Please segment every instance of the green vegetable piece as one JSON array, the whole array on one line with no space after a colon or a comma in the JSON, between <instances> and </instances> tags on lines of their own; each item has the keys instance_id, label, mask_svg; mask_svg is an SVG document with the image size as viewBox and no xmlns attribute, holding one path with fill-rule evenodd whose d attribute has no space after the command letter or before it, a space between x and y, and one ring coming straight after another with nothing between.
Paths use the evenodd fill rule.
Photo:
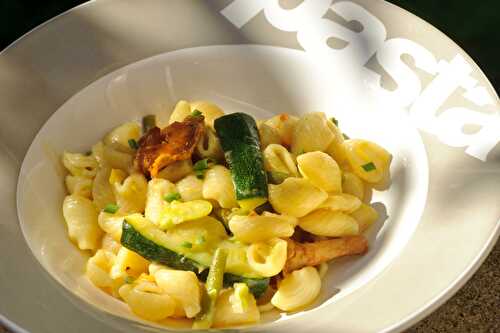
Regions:
<instances>
[{"instance_id":1,"label":"green vegetable piece","mask_svg":"<svg viewBox=\"0 0 500 333\"><path fill-rule=\"evenodd\" d=\"M156 127L156 116L154 115L147 115L142 118L142 123L143 133L146 133L151 129L155 127Z\"/></svg>"},{"instance_id":2,"label":"green vegetable piece","mask_svg":"<svg viewBox=\"0 0 500 333\"><path fill-rule=\"evenodd\" d=\"M135 139L129 139L128 142L129 147L132 149L137 150L139 147L139 145Z\"/></svg>"},{"instance_id":3,"label":"green vegetable piece","mask_svg":"<svg viewBox=\"0 0 500 333\"><path fill-rule=\"evenodd\" d=\"M185 241L181 243L181 246L185 248L192 248L193 246L193 244L191 242Z\"/></svg>"},{"instance_id":4,"label":"green vegetable piece","mask_svg":"<svg viewBox=\"0 0 500 333\"><path fill-rule=\"evenodd\" d=\"M135 278L131 276L126 276L124 280L126 284L132 284L135 280Z\"/></svg>"},{"instance_id":5,"label":"green vegetable piece","mask_svg":"<svg viewBox=\"0 0 500 333\"><path fill-rule=\"evenodd\" d=\"M276 171L272 171L267 173L269 182L273 184L278 185L284 182L286 178L288 178L291 176L287 173Z\"/></svg>"},{"instance_id":6,"label":"green vegetable piece","mask_svg":"<svg viewBox=\"0 0 500 333\"><path fill-rule=\"evenodd\" d=\"M198 179L204 179L205 170L195 170L195 174Z\"/></svg>"},{"instance_id":7,"label":"green vegetable piece","mask_svg":"<svg viewBox=\"0 0 500 333\"><path fill-rule=\"evenodd\" d=\"M349 140L350 138L347 134L343 133L343 136L345 140Z\"/></svg>"},{"instance_id":8,"label":"green vegetable piece","mask_svg":"<svg viewBox=\"0 0 500 333\"><path fill-rule=\"evenodd\" d=\"M202 116L203 115L201 111L195 109L195 111L194 109L191 113L191 116L198 117Z\"/></svg>"},{"instance_id":9,"label":"green vegetable piece","mask_svg":"<svg viewBox=\"0 0 500 333\"><path fill-rule=\"evenodd\" d=\"M364 165L362 165L362 167L366 172L370 172L371 171L376 170L376 167L374 163L372 162L370 162Z\"/></svg>"},{"instance_id":10,"label":"green vegetable piece","mask_svg":"<svg viewBox=\"0 0 500 333\"><path fill-rule=\"evenodd\" d=\"M224 249L218 248L215 252L209 271L205 286L206 292L203 296L202 305L202 309L197 316L192 329L207 329L211 327L213 322L215 311L215 306L218 295L223 286L224 274L227 256L227 251Z\"/></svg>"},{"instance_id":11,"label":"green vegetable piece","mask_svg":"<svg viewBox=\"0 0 500 333\"><path fill-rule=\"evenodd\" d=\"M107 204L103 210L103 211L107 213L114 214L119 210L119 206L115 204Z\"/></svg>"},{"instance_id":12,"label":"green vegetable piece","mask_svg":"<svg viewBox=\"0 0 500 333\"><path fill-rule=\"evenodd\" d=\"M338 120L334 117L330 118L331 121L338 127Z\"/></svg>"},{"instance_id":13,"label":"green vegetable piece","mask_svg":"<svg viewBox=\"0 0 500 333\"><path fill-rule=\"evenodd\" d=\"M164 195L163 199L168 202L171 202L175 200L179 200L181 197L181 195L179 193L175 192L176 193L171 193Z\"/></svg>"},{"instance_id":14,"label":"green vegetable piece","mask_svg":"<svg viewBox=\"0 0 500 333\"><path fill-rule=\"evenodd\" d=\"M196 162L193 166L193 170L198 171L200 171L208 169L208 165L209 161L208 159L204 159Z\"/></svg>"}]
</instances>

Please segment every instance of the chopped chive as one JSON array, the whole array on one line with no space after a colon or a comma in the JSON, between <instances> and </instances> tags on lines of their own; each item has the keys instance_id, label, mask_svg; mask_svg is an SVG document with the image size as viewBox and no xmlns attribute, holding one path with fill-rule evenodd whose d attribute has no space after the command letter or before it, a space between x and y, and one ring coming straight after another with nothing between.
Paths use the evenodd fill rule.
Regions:
<instances>
[{"instance_id":1,"label":"chopped chive","mask_svg":"<svg viewBox=\"0 0 500 333\"><path fill-rule=\"evenodd\" d=\"M113 214L117 212L119 208L118 205L114 204L107 204L103 210L104 212L108 213Z\"/></svg>"},{"instance_id":2,"label":"chopped chive","mask_svg":"<svg viewBox=\"0 0 500 333\"><path fill-rule=\"evenodd\" d=\"M179 193L175 192L176 193L172 193L164 195L163 199L168 202L171 202L175 200L179 200L181 197L181 195Z\"/></svg>"},{"instance_id":3,"label":"chopped chive","mask_svg":"<svg viewBox=\"0 0 500 333\"><path fill-rule=\"evenodd\" d=\"M209 159L204 159L196 162L193 166L193 170L198 171L204 170L208 168Z\"/></svg>"},{"instance_id":4,"label":"chopped chive","mask_svg":"<svg viewBox=\"0 0 500 333\"><path fill-rule=\"evenodd\" d=\"M364 165L362 165L362 167L366 172L370 172L371 171L376 170L376 167L374 163L372 162L370 162Z\"/></svg>"},{"instance_id":5,"label":"chopped chive","mask_svg":"<svg viewBox=\"0 0 500 333\"><path fill-rule=\"evenodd\" d=\"M124 280L126 284L132 284L135 280L135 278L131 276L126 276Z\"/></svg>"},{"instance_id":6,"label":"chopped chive","mask_svg":"<svg viewBox=\"0 0 500 333\"><path fill-rule=\"evenodd\" d=\"M191 115L195 117L199 117L203 115L202 112L196 109L192 111L191 114Z\"/></svg>"},{"instance_id":7,"label":"chopped chive","mask_svg":"<svg viewBox=\"0 0 500 333\"><path fill-rule=\"evenodd\" d=\"M271 172L267 172L268 179L270 183L277 185L283 183L286 178L290 177L291 176L287 173L276 171L269 171Z\"/></svg>"},{"instance_id":8,"label":"chopped chive","mask_svg":"<svg viewBox=\"0 0 500 333\"><path fill-rule=\"evenodd\" d=\"M338 120L334 117L333 117L329 119L336 125L337 127L338 125Z\"/></svg>"},{"instance_id":9,"label":"chopped chive","mask_svg":"<svg viewBox=\"0 0 500 333\"><path fill-rule=\"evenodd\" d=\"M129 139L128 142L129 147L132 149L137 150L139 147L139 145L135 139Z\"/></svg>"},{"instance_id":10,"label":"chopped chive","mask_svg":"<svg viewBox=\"0 0 500 333\"><path fill-rule=\"evenodd\" d=\"M343 133L343 136L345 140L349 140L350 138L347 134Z\"/></svg>"},{"instance_id":11,"label":"chopped chive","mask_svg":"<svg viewBox=\"0 0 500 333\"><path fill-rule=\"evenodd\" d=\"M154 115L147 115L143 117L142 120L143 133L147 133L150 129L156 127L156 116Z\"/></svg>"},{"instance_id":12,"label":"chopped chive","mask_svg":"<svg viewBox=\"0 0 500 333\"><path fill-rule=\"evenodd\" d=\"M185 241L181 243L181 246L185 248L192 248L193 244L191 242Z\"/></svg>"},{"instance_id":13,"label":"chopped chive","mask_svg":"<svg viewBox=\"0 0 500 333\"><path fill-rule=\"evenodd\" d=\"M203 236L199 236L196 241L195 244L197 245L201 245L205 243L206 242L206 238Z\"/></svg>"},{"instance_id":14,"label":"chopped chive","mask_svg":"<svg viewBox=\"0 0 500 333\"><path fill-rule=\"evenodd\" d=\"M195 174L198 179L204 179L204 170L195 170Z\"/></svg>"}]
</instances>

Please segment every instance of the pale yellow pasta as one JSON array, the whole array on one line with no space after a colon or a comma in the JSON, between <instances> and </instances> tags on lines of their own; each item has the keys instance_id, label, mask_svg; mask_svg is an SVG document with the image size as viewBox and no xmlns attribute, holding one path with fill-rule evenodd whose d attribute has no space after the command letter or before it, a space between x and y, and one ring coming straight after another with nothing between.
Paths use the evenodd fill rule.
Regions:
<instances>
[{"instance_id":1,"label":"pale yellow pasta","mask_svg":"<svg viewBox=\"0 0 500 333\"><path fill-rule=\"evenodd\" d=\"M371 189L372 188L378 191L384 191L388 189L390 187L391 183L390 171L388 168L383 174L381 180L376 183L372 183L369 188ZM365 194L365 202L369 202L370 201L366 201L368 197L372 196L366 193Z\"/></svg>"},{"instance_id":2,"label":"pale yellow pasta","mask_svg":"<svg viewBox=\"0 0 500 333\"><path fill-rule=\"evenodd\" d=\"M69 193L85 197L90 199L92 196L92 184L93 182L91 178L81 176L77 176L67 175L65 181L66 187Z\"/></svg>"},{"instance_id":3,"label":"pale yellow pasta","mask_svg":"<svg viewBox=\"0 0 500 333\"><path fill-rule=\"evenodd\" d=\"M148 267L148 271L150 275L154 277L154 275L157 271L165 269L165 270L170 269L170 268L166 266L156 262L151 262Z\"/></svg>"},{"instance_id":4,"label":"pale yellow pasta","mask_svg":"<svg viewBox=\"0 0 500 333\"><path fill-rule=\"evenodd\" d=\"M233 208L238 207L233 181L232 180L230 171L222 165L216 165L205 172L203 187L203 198L214 200L223 208Z\"/></svg>"},{"instance_id":5,"label":"pale yellow pasta","mask_svg":"<svg viewBox=\"0 0 500 333\"><path fill-rule=\"evenodd\" d=\"M222 291L219 295L216 302L213 326L215 328L236 326L240 325L256 323L260 321L260 313L253 295L250 295L246 311L240 312L234 310L229 298L235 293L233 288Z\"/></svg>"},{"instance_id":6,"label":"pale yellow pasta","mask_svg":"<svg viewBox=\"0 0 500 333\"><path fill-rule=\"evenodd\" d=\"M206 126L205 132L203 136L199 141L195 149L195 152L201 159L208 158L218 161L222 161L224 158L224 154L219 140L215 132L210 128Z\"/></svg>"},{"instance_id":7,"label":"pale yellow pasta","mask_svg":"<svg viewBox=\"0 0 500 333\"><path fill-rule=\"evenodd\" d=\"M186 100L181 100L175 105L174 109L171 114L169 120L169 124L173 123L174 122L182 122L185 118L191 114L191 110L189 102L185 101Z\"/></svg>"},{"instance_id":8,"label":"pale yellow pasta","mask_svg":"<svg viewBox=\"0 0 500 333\"><path fill-rule=\"evenodd\" d=\"M330 195L318 208L322 208L329 209L335 211L340 211L344 212L351 213L356 210L360 207L362 203L360 199L350 194L343 193L339 194Z\"/></svg>"},{"instance_id":9,"label":"pale yellow pasta","mask_svg":"<svg viewBox=\"0 0 500 333\"><path fill-rule=\"evenodd\" d=\"M387 173L389 173L389 169L392 157L385 149L374 143L369 141L358 139L351 139L345 141L343 144L349 164L356 175L366 182L374 184L379 182L385 178Z\"/></svg>"},{"instance_id":10,"label":"pale yellow pasta","mask_svg":"<svg viewBox=\"0 0 500 333\"><path fill-rule=\"evenodd\" d=\"M187 160L177 161L169 165L164 168L158 173L157 178L162 178L172 182L176 182L178 181L192 172L192 163L190 159Z\"/></svg>"},{"instance_id":11,"label":"pale yellow pasta","mask_svg":"<svg viewBox=\"0 0 500 333\"><path fill-rule=\"evenodd\" d=\"M133 166L133 155L125 152L119 151L112 147L104 144L102 152L103 159L103 163L112 168L116 169L120 169L126 171L132 170Z\"/></svg>"},{"instance_id":12,"label":"pale yellow pasta","mask_svg":"<svg viewBox=\"0 0 500 333\"><path fill-rule=\"evenodd\" d=\"M178 192L181 196L181 200L187 201L203 199L203 180L199 179L194 175L188 175L175 184Z\"/></svg>"},{"instance_id":13,"label":"pale yellow pasta","mask_svg":"<svg viewBox=\"0 0 500 333\"><path fill-rule=\"evenodd\" d=\"M101 211L98 216L98 224L100 228L112 237L115 241L119 242L121 238L123 221L125 217L125 215L117 213L115 214L108 213Z\"/></svg>"},{"instance_id":14,"label":"pale yellow pasta","mask_svg":"<svg viewBox=\"0 0 500 333\"><path fill-rule=\"evenodd\" d=\"M263 150L267 147L272 144L281 144L281 138L279 133L275 128L268 125L264 123L263 123L258 126L261 149Z\"/></svg>"},{"instance_id":15,"label":"pale yellow pasta","mask_svg":"<svg viewBox=\"0 0 500 333\"><path fill-rule=\"evenodd\" d=\"M363 200L365 196L365 186L363 182L358 176L351 172L344 172L342 176L342 184L343 192L355 196L361 200Z\"/></svg>"},{"instance_id":16,"label":"pale yellow pasta","mask_svg":"<svg viewBox=\"0 0 500 333\"><path fill-rule=\"evenodd\" d=\"M106 163L104 159L104 145L102 141L100 141L98 142L92 146L91 151L91 155L95 158L97 162L100 167L105 167L103 166L109 167Z\"/></svg>"},{"instance_id":17,"label":"pale yellow pasta","mask_svg":"<svg viewBox=\"0 0 500 333\"><path fill-rule=\"evenodd\" d=\"M258 242L250 245L247 250L247 259L250 267L264 277L269 277L274 276L282 271L287 259L287 242L279 238L268 239L266 242Z\"/></svg>"},{"instance_id":18,"label":"pale yellow pasta","mask_svg":"<svg viewBox=\"0 0 500 333\"><path fill-rule=\"evenodd\" d=\"M205 124L213 129L214 127L214 121L218 118L224 115L223 110L216 105L210 102L206 101L195 101L190 103L190 112L197 110L201 112L205 118Z\"/></svg>"},{"instance_id":19,"label":"pale yellow pasta","mask_svg":"<svg viewBox=\"0 0 500 333\"><path fill-rule=\"evenodd\" d=\"M342 183L341 171L336 161L326 153L318 151L306 153L297 156L297 160L298 168L302 176L310 180L312 184L330 193L342 193Z\"/></svg>"},{"instance_id":20,"label":"pale yellow pasta","mask_svg":"<svg viewBox=\"0 0 500 333\"><path fill-rule=\"evenodd\" d=\"M285 173L292 176L298 176L298 172L297 167L292 156L284 146L276 144L271 144L263 151L264 165L266 171L273 172L273 171Z\"/></svg>"},{"instance_id":21,"label":"pale yellow pasta","mask_svg":"<svg viewBox=\"0 0 500 333\"><path fill-rule=\"evenodd\" d=\"M331 156L340 165L344 165L346 162L346 156L345 151L343 146L344 138L342 133L338 127L332 121L328 121L327 125L330 129L334 135L334 137L332 141L328 147L325 152Z\"/></svg>"},{"instance_id":22,"label":"pale yellow pasta","mask_svg":"<svg viewBox=\"0 0 500 333\"><path fill-rule=\"evenodd\" d=\"M377 211L371 206L363 203L358 209L351 214L351 215L357 222L358 223L360 232L364 232L366 230L376 221L377 221L379 216Z\"/></svg>"},{"instance_id":23,"label":"pale yellow pasta","mask_svg":"<svg viewBox=\"0 0 500 333\"><path fill-rule=\"evenodd\" d=\"M156 271L154 275L156 282L164 291L176 301L181 303L185 313L188 318L194 318L201 310L200 284L195 273L189 271L171 270L161 269Z\"/></svg>"},{"instance_id":24,"label":"pale yellow pasta","mask_svg":"<svg viewBox=\"0 0 500 333\"><path fill-rule=\"evenodd\" d=\"M94 178L96 174L98 165L97 161L94 156L90 155L85 155L77 153L72 153L64 152L63 154L62 161L65 168L69 171L71 175L75 176L79 176L89 178Z\"/></svg>"},{"instance_id":25,"label":"pale yellow pasta","mask_svg":"<svg viewBox=\"0 0 500 333\"><path fill-rule=\"evenodd\" d=\"M98 214L96 209L92 202L87 198L76 195L68 195L63 202L63 214L68 228L68 232L70 239L77 243L78 247L83 250L97 250L102 233L102 232L98 225L97 220Z\"/></svg>"},{"instance_id":26,"label":"pale yellow pasta","mask_svg":"<svg viewBox=\"0 0 500 333\"><path fill-rule=\"evenodd\" d=\"M363 202L369 204L372 200L373 192L373 188L369 185L373 185L374 184L369 184L365 183L364 186L364 191ZM380 190L382 189L377 189Z\"/></svg>"},{"instance_id":27,"label":"pale yellow pasta","mask_svg":"<svg viewBox=\"0 0 500 333\"><path fill-rule=\"evenodd\" d=\"M129 140L133 140L138 141L141 136L141 126L136 122L127 122L115 128L106 135L104 139L104 144L109 145L113 145L118 150L126 152L133 152L133 149L129 145Z\"/></svg>"},{"instance_id":28,"label":"pale yellow pasta","mask_svg":"<svg viewBox=\"0 0 500 333\"><path fill-rule=\"evenodd\" d=\"M308 113L302 116L298 121L295 126L292 139L291 150L294 155L298 155L305 152L324 151L329 147L335 136L330 129L328 125L329 121L323 113L319 112L315 112L311 113Z\"/></svg>"},{"instance_id":29,"label":"pale yellow pasta","mask_svg":"<svg viewBox=\"0 0 500 333\"><path fill-rule=\"evenodd\" d=\"M110 252L116 255L121 247L119 240L116 240L111 234L107 233L102 237L101 247L102 249Z\"/></svg>"},{"instance_id":30,"label":"pale yellow pasta","mask_svg":"<svg viewBox=\"0 0 500 333\"><path fill-rule=\"evenodd\" d=\"M165 195L175 193L177 192L176 186L174 184L167 180L159 178L153 178L148 182L147 191L147 195L145 209L145 217L157 225L162 211L164 207L168 205L168 202L164 200Z\"/></svg>"},{"instance_id":31,"label":"pale yellow pasta","mask_svg":"<svg viewBox=\"0 0 500 333\"><path fill-rule=\"evenodd\" d=\"M319 209L299 219L299 226L304 230L312 234L321 236L334 237L352 236L359 234L359 227L357 221L350 216L342 212L328 209Z\"/></svg>"},{"instance_id":32,"label":"pale yellow pasta","mask_svg":"<svg viewBox=\"0 0 500 333\"><path fill-rule=\"evenodd\" d=\"M147 320L158 321L173 315L175 310L176 304L175 300L168 295L164 293L162 289L151 282L144 281L137 284L124 284L119 290L119 294L125 301L136 315Z\"/></svg>"},{"instance_id":33,"label":"pale yellow pasta","mask_svg":"<svg viewBox=\"0 0 500 333\"><path fill-rule=\"evenodd\" d=\"M318 268L318 272L321 279L325 277L328 271L329 267L327 263L325 262L324 262L320 264Z\"/></svg>"},{"instance_id":34,"label":"pale yellow pasta","mask_svg":"<svg viewBox=\"0 0 500 333\"><path fill-rule=\"evenodd\" d=\"M123 278L130 276L136 278L140 276L143 273L147 272L149 263L149 261L145 259L136 253L122 246L116 255L116 259L110 271L110 275L112 279Z\"/></svg>"},{"instance_id":35,"label":"pale yellow pasta","mask_svg":"<svg viewBox=\"0 0 500 333\"><path fill-rule=\"evenodd\" d=\"M266 121L265 124L275 129L278 133L281 139L280 143L289 147L291 146L295 126L298 120L298 118L294 116L286 114L280 114Z\"/></svg>"},{"instance_id":36,"label":"pale yellow pasta","mask_svg":"<svg viewBox=\"0 0 500 333\"><path fill-rule=\"evenodd\" d=\"M134 173L129 176L121 183L117 182L113 184L113 188L117 204L119 208L119 212L123 214L127 214L139 212L144 212L145 208L147 193L147 181L143 174L138 173Z\"/></svg>"},{"instance_id":37,"label":"pale yellow pasta","mask_svg":"<svg viewBox=\"0 0 500 333\"><path fill-rule=\"evenodd\" d=\"M113 190L113 188L109 181L111 170L108 166L103 166L98 169L96 176L93 182L92 191L93 202L99 211L100 210L104 209L106 205L111 204L117 202Z\"/></svg>"},{"instance_id":38,"label":"pale yellow pasta","mask_svg":"<svg viewBox=\"0 0 500 333\"><path fill-rule=\"evenodd\" d=\"M111 267L112 267L117 257L112 252L100 249L87 261L86 270L86 275L92 283L98 287L103 288L112 288L114 284L113 280L109 275Z\"/></svg>"},{"instance_id":39,"label":"pale yellow pasta","mask_svg":"<svg viewBox=\"0 0 500 333\"><path fill-rule=\"evenodd\" d=\"M276 185L269 185L269 200L274 209L278 212L290 216L301 217L306 215L318 207L323 202L327 199L328 195L325 191L313 185L309 180L302 178L287 178L282 184Z\"/></svg>"},{"instance_id":40,"label":"pale yellow pasta","mask_svg":"<svg viewBox=\"0 0 500 333\"><path fill-rule=\"evenodd\" d=\"M250 215L234 215L229 221L229 227L234 236L239 240L248 243L258 242L277 237L289 237L293 235L295 226L297 225L297 217L281 215L265 212L261 215L254 214Z\"/></svg>"},{"instance_id":41,"label":"pale yellow pasta","mask_svg":"<svg viewBox=\"0 0 500 333\"><path fill-rule=\"evenodd\" d=\"M321 280L318 271L313 267L305 267L301 269L294 271L283 279L278 286L278 290L271 299L271 303L276 307L284 311L293 311L304 307L312 303L316 299L320 292L321 286Z\"/></svg>"}]
</instances>

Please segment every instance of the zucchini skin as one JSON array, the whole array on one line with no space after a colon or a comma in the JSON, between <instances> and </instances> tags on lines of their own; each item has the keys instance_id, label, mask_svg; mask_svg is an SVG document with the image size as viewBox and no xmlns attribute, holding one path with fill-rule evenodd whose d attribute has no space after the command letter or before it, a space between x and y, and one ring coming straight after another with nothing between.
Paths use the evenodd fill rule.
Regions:
<instances>
[{"instance_id":1,"label":"zucchini skin","mask_svg":"<svg viewBox=\"0 0 500 333\"><path fill-rule=\"evenodd\" d=\"M260 141L259 134L255 120L250 116L244 113L234 113L215 119L214 126L218 137L225 155L226 160L230 167L236 193L236 197L237 201L259 197L268 198L267 176L264 170L263 157L260 148Z\"/></svg>"},{"instance_id":2,"label":"zucchini skin","mask_svg":"<svg viewBox=\"0 0 500 333\"><path fill-rule=\"evenodd\" d=\"M137 253L143 257L151 261L163 264L169 267L179 270L191 271L195 273L201 281L205 281L208 273L207 267L196 262L173 251L155 243L149 239L145 237L128 222L124 220L122 226L121 244L128 249ZM224 287L230 287L237 282L242 282L247 284L251 293L257 298L261 296L267 290L269 283L269 278L249 278L229 273L224 273Z\"/></svg>"}]
</instances>

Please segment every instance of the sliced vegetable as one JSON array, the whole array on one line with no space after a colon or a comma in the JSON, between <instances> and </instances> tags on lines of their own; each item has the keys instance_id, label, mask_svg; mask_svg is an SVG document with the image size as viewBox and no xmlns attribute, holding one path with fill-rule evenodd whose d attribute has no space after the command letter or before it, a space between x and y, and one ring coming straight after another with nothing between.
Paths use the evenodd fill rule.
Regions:
<instances>
[{"instance_id":1,"label":"sliced vegetable","mask_svg":"<svg viewBox=\"0 0 500 333\"><path fill-rule=\"evenodd\" d=\"M172 193L166 194L163 198L164 200L168 202L171 202L175 200L179 200L181 197L181 195L179 193L175 192L176 193Z\"/></svg>"},{"instance_id":2,"label":"sliced vegetable","mask_svg":"<svg viewBox=\"0 0 500 333\"><path fill-rule=\"evenodd\" d=\"M212 210L212 205L209 201L203 200L195 200L186 202L172 201L169 206L165 206L160 214L159 220L159 224L162 229L168 229L176 225L187 221L194 220L201 218L210 214Z\"/></svg>"},{"instance_id":3,"label":"sliced vegetable","mask_svg":"<svg viewBox=\"0 0 500 333\"><path fill-rule=\"evenodd\" d=\"M103 211L107 213L114 214L119 210L119 206L115 204L107 204L103 210Z\"/></svg>"},{"instance_id":4,"label":"sliced vegetable","mask_svg":"<svg viewBox=\"0 0 500 333\"><path fill-rule=\"evenodd\" d=\"M227 256L227 250L218 248L215 252L209 271L205 287L206 287L206 293L203 297L202 304L202 310L198 315L193 325L193 329L209 329L212 325L215 312L215 305L219 292L222 290Z\"/></svg>"},{"instance_id":5,"label":"sliced vegetable","mask_svg":"<svg viewBox=\"0 0 500 333\"><path fill-rule=\"evenodd\" d=\"M208 169L209 165L208 166L209 160L207 159L203 159L198 161L193 165L193 170L197 171L200 170L204 170Z\"/></svg>"},{"instance_id":6,"label":"sliced vegetable","mask_svg":"<svg viewBox=\"0 0 500 333\"><path fill-rule=\"evenodd\" d=\"M156 116L154 115L147 115L142 118L142 123L143 133L147 133L150 129L156 127Z\"/></svg>"},{"instance_id":7,"label":"sliced vegetable","mask_svg":"<svg viewBox=\"0 0 500 333\"><path fill-rule=\"evenodd\" d=\"M260 142L258 130L255 120L249 115L242 113L234 113L216 119L214 125L227 161L230 167L233 181L235 186L236 198L241 207L247 209L251 210L267 201L268 192L266 172L264 170L263 158L260 149Z\"/></svg>"},{"instance_id":8,"label":"sliced vegetable","mask_svg":"<svg viewBox=\"0 0 500 333\"><path fill-rule=\"evenodd\" d=\"M376 167L374 163L373 162L369 162L369 163L362 165L362 167L366 172L370 172L371 171L376 170Z\"/></svg>"}]
</instances>

